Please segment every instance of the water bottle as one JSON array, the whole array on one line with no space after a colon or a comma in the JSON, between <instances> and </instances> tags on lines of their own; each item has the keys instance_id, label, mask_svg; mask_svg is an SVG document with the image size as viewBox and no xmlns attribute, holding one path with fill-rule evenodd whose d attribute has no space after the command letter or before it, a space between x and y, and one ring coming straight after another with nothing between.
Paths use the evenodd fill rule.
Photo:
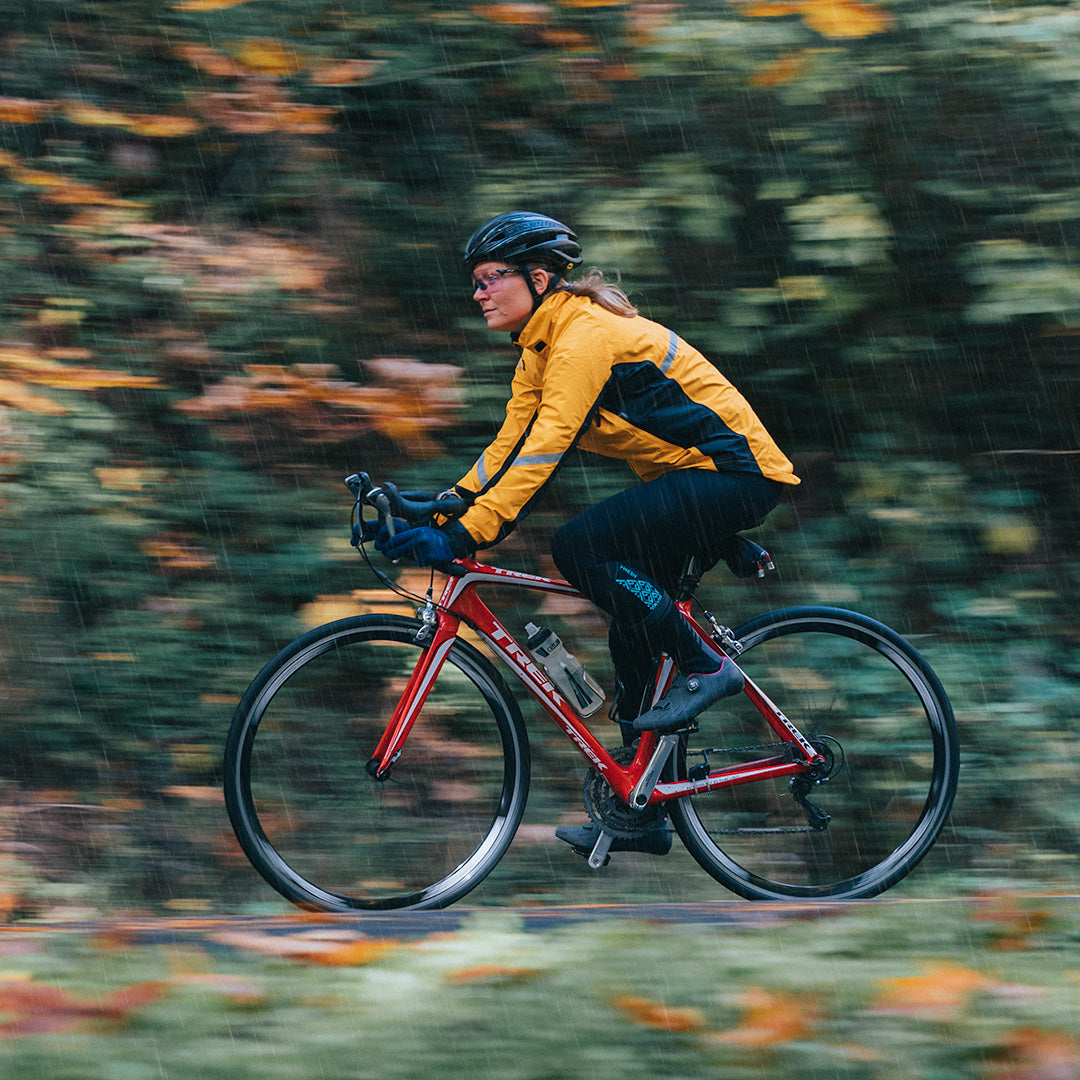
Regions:
<instances>
[{"instance_id":1,"label":"water bottle","mask_svg":"<svg viewBox=\"0 0 1080 1080\"><path fill-rule=\"evenodd\" d=\"M529 622L524 629L528 635L527 647L539 661L563 696L582 718L587 718L596 712L605 701L605 693L598 683L588 674L581 662L566 650L560 638L549 628Z\"/></svg>"}]
</instances>

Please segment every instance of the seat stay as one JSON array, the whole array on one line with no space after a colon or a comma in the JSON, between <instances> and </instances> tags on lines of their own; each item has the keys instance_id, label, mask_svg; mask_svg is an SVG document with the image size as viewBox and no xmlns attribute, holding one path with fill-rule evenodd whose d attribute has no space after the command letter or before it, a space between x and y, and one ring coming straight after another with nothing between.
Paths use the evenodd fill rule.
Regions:
<instances>
[{"instance_id":1,"label":"seat stay","mask_svg":"<svg viewBox=\"0 0 1080 1080\"><path fill-rule=\"evenodd\" d=\"M824 760L819 752L783 712L744 671L744 692L771 728L781 740L798 748L804 758L804 766L821 765Z\"/></svg>"}]
</instances>

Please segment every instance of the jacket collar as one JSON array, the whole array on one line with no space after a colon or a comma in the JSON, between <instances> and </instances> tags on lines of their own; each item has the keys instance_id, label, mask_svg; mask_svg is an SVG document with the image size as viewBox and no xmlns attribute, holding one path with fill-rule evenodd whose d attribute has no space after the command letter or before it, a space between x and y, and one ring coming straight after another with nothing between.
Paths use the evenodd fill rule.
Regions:
<instances>
[{"instance_id":1,"label":"jacket collar","mask_svg":"<svg viewBox=\"0 0 1080 1080\"><path fill-rule=\"evenodd\" d=\"M551 341L555 321L568 303L580 299L563 290L559 290L546 297L534 313L524 328L510 338L514 343L524 349L528 348L538 353L542 353Z\"/></svg>"}]
</instances>

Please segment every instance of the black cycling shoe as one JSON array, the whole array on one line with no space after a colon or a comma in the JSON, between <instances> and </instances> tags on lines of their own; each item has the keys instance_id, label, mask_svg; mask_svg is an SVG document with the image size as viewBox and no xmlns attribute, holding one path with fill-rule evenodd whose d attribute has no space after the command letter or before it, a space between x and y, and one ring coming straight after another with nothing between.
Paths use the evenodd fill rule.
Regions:
<instances>
[{"instance_id":1,"label":"black cycling shoe","mask_svg":"<svg viewBox=\"0 0 1080 1080\"><path fill-rule=\"evenodd\" d=\"M660 825L638 836L630 837L614 837L609 850L613 852L637 852L660 856L668 854L672 846L671 831L665 824ZM572 845L578 853L589 856L600 834L600 827L591 822L580 826L559 826L555 832L556 837Z\"/></svg>"},{"instance_id":2,"label":"black cycling shoe","mask_svg":"<svg viewBox=\"0 0 1080 1080\"><path fill-rule=\"evenodd\" d=\"M721 665L715 672L694 673L676 681L656 706L641 715L632 724L636 731L653 731L660 734L668 734L687 728L695 717L715 702L742 691L745 678L731 659L725 656Z\"/></svg>"}]
</instances>

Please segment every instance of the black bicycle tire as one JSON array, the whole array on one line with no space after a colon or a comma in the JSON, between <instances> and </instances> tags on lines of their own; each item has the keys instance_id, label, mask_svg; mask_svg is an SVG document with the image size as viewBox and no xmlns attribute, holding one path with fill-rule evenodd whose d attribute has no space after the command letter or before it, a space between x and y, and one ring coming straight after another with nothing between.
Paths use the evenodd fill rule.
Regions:
<instances>
[{"instance_id":1,"label":"black bicycle tire","mask_svg":"<svg viewBox=\"0 0 1080 1080\"><path fill-rule=\"evenodd\" d=\"M493 869L510 844L523 815L529 787L531 756L527 733L517 703L489 659L461 638L455 640L443 664L453 665L471 681L489 707L500 737L503 753L502 793L497 812L483 841L456 869L428 886L390 897L371 898L344 894L312 883L280 856L262 828L251 788L251 753L260 722L275 694L295 672L330 649L356 641L388 640L408 645L421 624L416 620L390 614L372 614L347 618L317 627L284 647L256 676L236 708L226 743L224 762L224 789L227 812L240 846L256 871L280 894L305 909L339 912L366 910L442 908L452 904L476 887Z\"/></svg>"},{"instance_id":2,"label":"black bicycle tire","mask_svg":"<svg viewBox=\"0 0 1080 1080\"><path fill-rule=\"evenodd\" d=\"M671 820L685 847L703 869L732 892L749 900L846 900L867 898L880 894L907 876L930 850L946 823L958 785L960 757L959 742L951 704L941 682L920 653L903 637L880 622L856 612L827 607L800 607L764 613L732 631L748 653L756 646L785 634L809 630L838 634L869 645L891 661L908 680L923 703L932 737L933 761L930 785L922 812L904 843L898 845L888 856L854 877L825 886L796 885L773 881L740 867L708 834L689 798L671 803ZM687 777L685 736L667 769L668 779Z\"/></svg>"}]
</instances>

